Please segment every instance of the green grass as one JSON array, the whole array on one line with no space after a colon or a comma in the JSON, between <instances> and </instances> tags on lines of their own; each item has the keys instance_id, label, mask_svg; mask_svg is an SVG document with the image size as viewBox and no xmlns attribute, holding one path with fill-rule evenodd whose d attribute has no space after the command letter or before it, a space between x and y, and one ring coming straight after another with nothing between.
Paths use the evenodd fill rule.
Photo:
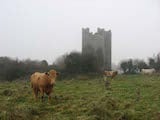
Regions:
<instances>
[{"instance_id":1,"label":"green grass","mask_svg":"<svg viewBox=\"0 0 160 120\"><path fill-rule=\"evenodd\" d=\"M37 120L84 120L153 120L160 120L160 77L155 75L155 76L129 75L118 75L115 79L111 81L110 89L106 89L103 81L100 80L103 78L99 78L81 79L77 79L57 81L54 91L52 95L52 99L51 103L48 103L47 95L44 102L34 100L32 90L29 82L20 81L12 82L4 82L0 83L0 120Z\"/></svg>"}]
</instances>

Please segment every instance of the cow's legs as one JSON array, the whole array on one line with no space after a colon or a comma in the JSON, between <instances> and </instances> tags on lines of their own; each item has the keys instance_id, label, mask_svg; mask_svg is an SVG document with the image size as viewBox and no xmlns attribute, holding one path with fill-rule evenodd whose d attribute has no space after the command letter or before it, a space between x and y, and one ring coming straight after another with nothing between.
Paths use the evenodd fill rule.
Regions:
<instances>
[{"instance_id":1,"label":"cow's legs","mask_svg":"<svg viewBox=\"0 0 160 120\"><path fill-rule=\"evenodd\" d=\"M51 100L51 92L49 90L46 94L48 95L48 101L50 104Z\"/></svg>"},{"instance_id":2,"label":"cow's legs","mask_svg":"<svg viewBox=\"0 0 160 120\"><path fill-rule=\"evenodd\" d=\"M43 88L40 88L41 98L43 102L44 95L44 91Z\"/></svg>"},{"instance_id":3,"label":"cow's legs","mask_svg":"<svg viewBox=\"0 0 160 120\"><path fill-rule=\"evenodd\" d=\"M33 88L33 91L35 99L37 100L38 96L38 90L35 88Z\"/></svg>"},{"instance_id":4,"label":"cow's legs","mask_svg":"<svg viewBox=\"0 0 160 120\"><path fill-rule=\"evenodd\" d=\"M51 102L51 93L49 93L48 97L48 101Z\"/></svg>"}]
</instances>

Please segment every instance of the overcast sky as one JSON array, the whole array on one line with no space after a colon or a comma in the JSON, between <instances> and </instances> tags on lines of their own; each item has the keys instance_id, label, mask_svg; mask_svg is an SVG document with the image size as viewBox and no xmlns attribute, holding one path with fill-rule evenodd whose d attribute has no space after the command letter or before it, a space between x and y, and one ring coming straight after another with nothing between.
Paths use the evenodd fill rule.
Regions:
<instances>
[{"instance_id":1,"label":"overcast sky","mask_svg":"<svg viewBox=\"0 0 160 120\"><path fill-rule=\"evenodd\" d=\"M82 28L89 27L91 32L96 32L97 27L104 28L107 30L111 29L112 33L112 63L119 63L122 59L135 58L146 59L154 54L160 53L160 0L0 0L0 56L7 56L15 58L24 59L28 58L41 60L46 59L49 63L53 63L56 58L66 53L68 53L74 50L81 51L82 40Z\"/></svg>"}]
</instances>

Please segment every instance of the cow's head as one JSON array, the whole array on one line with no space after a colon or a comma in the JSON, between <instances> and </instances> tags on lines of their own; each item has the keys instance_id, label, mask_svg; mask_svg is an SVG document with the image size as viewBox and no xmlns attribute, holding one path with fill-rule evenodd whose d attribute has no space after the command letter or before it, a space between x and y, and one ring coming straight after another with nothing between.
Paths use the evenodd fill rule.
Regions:
<instances>
[{"instance_id":1,"label":"cow's head","mask_svg":"<svg viewBox=\"0 0 160 120\"><path fill-rule=\"evenodd\" d=\"M48 75L51 80L51 84L54 84L55 82L56 77L60 74L56 71L52 69L52 71L51 69L48 73Z\"/></svg>"}]
</instances>

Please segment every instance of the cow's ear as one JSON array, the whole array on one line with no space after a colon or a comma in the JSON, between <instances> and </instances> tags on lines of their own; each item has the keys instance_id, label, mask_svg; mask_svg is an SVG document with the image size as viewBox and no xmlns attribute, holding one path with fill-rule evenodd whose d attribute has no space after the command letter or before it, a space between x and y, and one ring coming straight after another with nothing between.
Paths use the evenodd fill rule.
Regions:
<instances>
[{"instance_id":1,"label":"cow's ear","mask_svg":"<svg viewBox=\"0 0 160 120\"><path fill-rule=\"evenodd\" d=\"M44 73L49 76L49 73L47 72Z\"/></svg>"}]
</instances>

